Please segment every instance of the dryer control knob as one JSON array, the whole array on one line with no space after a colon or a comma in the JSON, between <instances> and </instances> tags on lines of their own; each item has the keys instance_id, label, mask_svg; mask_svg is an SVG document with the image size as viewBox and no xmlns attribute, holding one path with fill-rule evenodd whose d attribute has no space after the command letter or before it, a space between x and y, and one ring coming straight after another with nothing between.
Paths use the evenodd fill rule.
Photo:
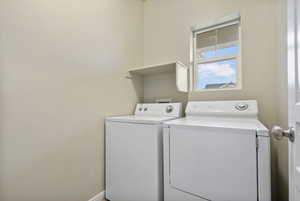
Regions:
<instances>
[{"instance_id":1,"label":"dryer control knob","mask_svg":"<svg viewBox=\"0 0 300 201\"><path fill-rule=\"evenodd\" d=\"M237 104L235 107L236 109L240 111L244 111L248 109L249 105L248 104L240 103L241 104Z\"/></svg>"},{"instance_id":2,"label":"dryer control knob","mask_svg":"<svg viewBox=\"0 0 300 201\"><path fill-rule=\"evenodd\" d=\"M173 110L174 109L172 105L170 105L166 107L166 111L167 113L171 113Z\"/></svg>"}]
</instances>

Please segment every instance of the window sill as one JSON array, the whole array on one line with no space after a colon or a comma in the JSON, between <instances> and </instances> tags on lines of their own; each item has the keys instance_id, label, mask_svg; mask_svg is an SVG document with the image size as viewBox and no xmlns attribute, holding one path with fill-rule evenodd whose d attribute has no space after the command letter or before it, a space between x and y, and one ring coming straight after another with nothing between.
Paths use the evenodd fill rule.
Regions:
<instances>
[{"instance_id":1,"label":"window sill","mask_svg":"<svg viewBox=\"0 0 300 201\"><path fill-rule=\"evenodd\" d=\"M242 90L242 87L240 86L232 88L224 88L208 89L194 89L190 92L196 92L194 93L202 92L200 93L205 92L210 92L225 91L237 91Z\"/></svg>"}]
</instances>

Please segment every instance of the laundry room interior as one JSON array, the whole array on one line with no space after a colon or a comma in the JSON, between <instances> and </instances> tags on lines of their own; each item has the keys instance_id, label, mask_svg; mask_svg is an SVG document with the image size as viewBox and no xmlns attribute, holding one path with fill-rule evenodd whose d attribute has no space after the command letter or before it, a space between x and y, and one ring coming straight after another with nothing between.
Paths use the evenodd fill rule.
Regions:
<instances>
[{"instance_id":1,"label":"laundry room interior","mask_svg":"<svg viewBox=\"0 0 300 201\"><path fill-rule=\"evenodd\" d=\"M162 111L167 117L178 118L212 115L219 117L231 114L230 121L236 123L238 118L255 120L266 133L262 135L264 139L268 136L270 151L263 162L269 161L269 177L262 181L263 185L270 182L270 197L262 198L268 191L260 188L258 150L253 156L255 173L253 177L245 171L252 183L251 191L232 189L230 179L223 182L238 194L218 189L215 195L211 188L197 189L200 185L193 186L194 181L183 183L185 175L172 178L171 173L172 158L164 161L166 152L172 152L171 142L178 145L174 138L168 138L165 132L173 132L177 125L160 122L158 139L163 140L156 145L162 160L157 160L157 175L164 175L157 181L159 190L157 201L298 201L300 194L300 158L296 153L297 139L297 108L291 98L297 98L291 86L297 86L297 59L293 58L299 56L296 43L298 27L299 0L109 0L0 0L0 80L1 84L0 119L1 126L0 143L0 201L156 201L151 198L141 198L143 192L134 194L125 192L127 188L137 191L128 178L131 173L122 169L122 165L137 164L134 171L153 177L152 172L144 171L137 166L148 168L145 162L134 162L130 156L108 163L108 158L115 156L116 150L108 150L108 144L116 139L121 145L121 154L131 154L125 145L137 148L139 143L127 143L126 138L110 137L108 133L126 131L127 127L116 129L110 126L120 122L119 116L151 114L143 120L152 121L150 117ZM168 197L166 175L170 181L182 182L176 189L190 195L179 198ZM277 125L287 130L292 124L296 129L296 138L292 140L287 131L279 132ZM234 167L238 164L226 160L218 165L221 172L225 163ZM126 188L112 183L119 179L128 183ZM196 143L182 139L183 146L189 151L187 143L192 143L198 151ZM179 163L190 157L184 153L178 157ZM123 195L119 197L107 188L115 188ZM212 157L213 150L208 146L207 158ZM136 157L143 157L144 152L133 151ZM140 185L151 191L144 179ZM201 76L213 76L203 81ZM200 144L206 147L209 141ZM237 186L248 183L233 183ZM227 127L226 121L220 127ZM206 157L204 151L199 156ZM214 182L222 182L215 178ZM195 160L190 165L200 161ZM120 171L115 174L111 171Z\"/></svg>"}]
</instances>

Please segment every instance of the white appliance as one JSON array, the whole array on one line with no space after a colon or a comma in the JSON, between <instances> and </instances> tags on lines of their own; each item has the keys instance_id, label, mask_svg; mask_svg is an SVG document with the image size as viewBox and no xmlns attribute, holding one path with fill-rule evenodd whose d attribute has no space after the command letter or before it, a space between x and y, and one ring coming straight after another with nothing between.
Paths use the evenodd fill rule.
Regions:
<instances>
[{"instance_id":1,"label":"white appliance","mask_svg":"<svg viewBox=\"0 0 300 201\"><path fill-rule=\"evenodd\" d=\"M169 103L167 104L137 104L135 114L130 116L110 117L106 119L106 199L113 201L163 201L163 122L180 117L182 112L182 108L181 103Z\"/></svg>"},{"instance_id":2,"label":"white appliance","mask_svg":"<svg viewBox=\"0 0 300 201\"><path fill-rule=\"evenodd\" d=\"M257 118L258 110L257 101L248 101L199 102L189 102L186 109L186 118L169 121L164 124L164 193L165 201L267 201L271 201L270 166L270 141L268 130Z\"/></svg>"}]
</instances>

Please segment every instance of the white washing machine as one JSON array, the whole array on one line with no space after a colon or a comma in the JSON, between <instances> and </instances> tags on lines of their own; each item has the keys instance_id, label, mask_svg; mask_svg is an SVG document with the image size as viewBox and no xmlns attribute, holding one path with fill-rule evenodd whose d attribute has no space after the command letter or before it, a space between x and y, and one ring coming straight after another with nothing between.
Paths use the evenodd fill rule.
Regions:
<instances>
[{"instance_id":1,"label":"white washing machine","mask_svg":"<svg viewBox=\"0 0 300 201\"><path fill-rule=\"evenodd\" d=\"M110 117L106 119L106 199L114 201L163 201L163 122L177 118L181 116L182 110L181 103L171 103L169 104L137 104L135 114L130 116Z\"/></svg>"},{"instance_id":2,"label":"white washing machine","mask_svg":"<svg viewBox=\"0 0 300 201\"><path fill-rule=\"evenodd\" d=\"M186 109L186 118L169 121L164 124L164 193L165 201L267 201L271 201L270 166L270 139L267 128L257 119L258 110L256 101L248 101L201 102L189 102Z\"/></svg>"}]
</instances>

